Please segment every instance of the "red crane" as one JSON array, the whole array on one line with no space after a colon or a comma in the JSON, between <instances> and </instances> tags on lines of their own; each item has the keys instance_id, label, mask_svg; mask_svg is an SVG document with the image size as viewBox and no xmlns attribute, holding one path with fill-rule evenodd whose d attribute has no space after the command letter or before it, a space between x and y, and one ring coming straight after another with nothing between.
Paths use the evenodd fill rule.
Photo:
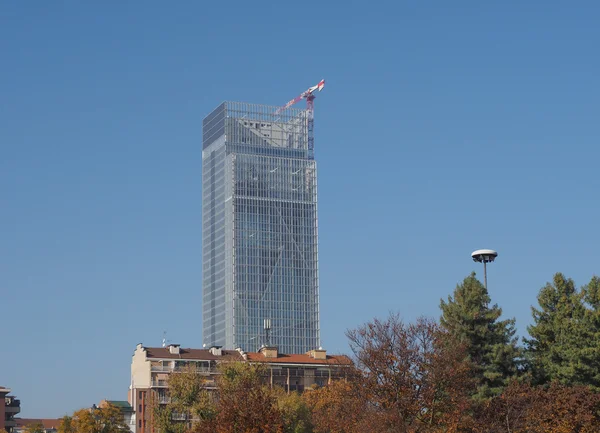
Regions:
<instances>
[{"instance_id":1,"label":"red crane","mask_svg":"<svg viewBox=\"0 0 600 433\"><path fill-rule=\"evenodd\" d=\"M298 96L291 100L286 104L278 109L275 113L276 115L298 102L303 99L307 99L308 120L307 124L308 130L308 149L312 151L314 148L314 137L313 133L314 129L314 100L316 96L313 94L317 91L321 92L325 85L325 81L323 78L317 85L310 87Z\"/></svg>"},{"instance_id":2,"label":"red crane","mask_svg":"<svg viewBox=\"0 0 600 433\"><path fill-rule=\"evenodd\" d=\"M315 96L313 93L318 90L319 92L323 89L325 84L325 80L321 80L317 85L310 87L298 96L291 100L286 104L278 109L275 114L277 114L293 105L303 99L307 99L307 108L310 112L314 110L314 102Z\"/></svg>"}]
</instances>

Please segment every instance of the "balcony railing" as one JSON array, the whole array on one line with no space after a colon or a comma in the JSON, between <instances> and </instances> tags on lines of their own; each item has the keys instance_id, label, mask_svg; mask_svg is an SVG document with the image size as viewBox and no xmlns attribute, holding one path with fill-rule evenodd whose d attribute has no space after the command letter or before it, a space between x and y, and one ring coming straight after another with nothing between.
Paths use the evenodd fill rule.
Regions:
<instances>
[{"instance_id":1,"label":"balcony railing","mask_svg":"<svg viewBox=\"0 0 600 433\"><path fill-rule=\"evenodd\" d=\"M188 367L178 367L166 366L154 365L150 367L152 372L163 372L167 373L174 372L183 372L188 371ZM208 367L197 367L195 370L196 372L206 374L213 374L217 373L217 369Z\"/></svg>"}]
</instances>

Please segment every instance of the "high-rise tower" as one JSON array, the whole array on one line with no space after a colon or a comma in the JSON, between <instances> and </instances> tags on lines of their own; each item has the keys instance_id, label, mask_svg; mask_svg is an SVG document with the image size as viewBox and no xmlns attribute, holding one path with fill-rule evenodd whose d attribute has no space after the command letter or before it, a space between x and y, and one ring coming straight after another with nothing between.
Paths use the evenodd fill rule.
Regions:
<instances>
[{"instance_id":1,"label":"high-rise tower","mask_svg":"<svg viewBox=\"0 0 600 433\"><path fill-rule=\"evenodd\" d=\"M202 182L203 186L203 339L206 346L219 345L229 349L240 347L249 352L266 343L265 318L270 320L270 343L277 346L282 353L302 353L320 346L317 235L317 181L312 132L312 111L295 108L280 109L276 107L225 101L203 120Z\"/></svg>"}]
</instances>

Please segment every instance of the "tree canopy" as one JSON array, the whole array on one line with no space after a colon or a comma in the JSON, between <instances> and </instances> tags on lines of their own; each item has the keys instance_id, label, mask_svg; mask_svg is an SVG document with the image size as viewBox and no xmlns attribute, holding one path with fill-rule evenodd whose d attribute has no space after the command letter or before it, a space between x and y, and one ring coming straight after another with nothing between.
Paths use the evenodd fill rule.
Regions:
<instances>
[{"instance_id":1,"label":"tree canopy","mask_svg":"<svg viewBox=\"0 0 600 433\"><path fill-rule=\"evenodd\" d=\"M589 283L577 291L574 281L561 273L557 273L538 293L538 307L532 307L533 324L528 327L529 338L525 338L528 360L531 366L534 383L543 384L554 380L567 385L588 385L600 391L600 279L594 276Z\"/></svg>"},{"instance_id":2,"label":"tree canopy","mask_svg":"<svg viewBox=\"0 0 600 433\"><path fill-rule=\"evenodd\" d=\"M485 399L500 394L511 378L517 374L521 354L517 344L515 325L515 319L500 320L503 310L496 304L490 306L491 300L486 289L473 272L456 286L453 295L448 296L447 301L441 300L440 307L442 312L440 320L441 326L459 341L465 344L468 355L474 366L474 374L477 381L477 391L474 395L474 399Z\"/></svg>"}]
</instances>

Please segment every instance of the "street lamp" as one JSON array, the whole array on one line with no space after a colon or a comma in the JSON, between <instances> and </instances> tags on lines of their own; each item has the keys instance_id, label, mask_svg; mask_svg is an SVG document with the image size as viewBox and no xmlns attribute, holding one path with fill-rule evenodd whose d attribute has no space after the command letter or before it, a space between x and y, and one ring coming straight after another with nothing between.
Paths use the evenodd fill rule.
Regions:
<instances>
[{"instance_id":1,"label":"street lamp","mask_svg":"<svg viewBox=\"0 0 600 433\"><path fill-rule=\"evenodd\" d=\"M473 261L483 263L484 267L484 286L487 291L487 263L493 262L498 255L496 251L488 249L475 250L471 255L473 260Z\"/></svg>"}]
</instances>

